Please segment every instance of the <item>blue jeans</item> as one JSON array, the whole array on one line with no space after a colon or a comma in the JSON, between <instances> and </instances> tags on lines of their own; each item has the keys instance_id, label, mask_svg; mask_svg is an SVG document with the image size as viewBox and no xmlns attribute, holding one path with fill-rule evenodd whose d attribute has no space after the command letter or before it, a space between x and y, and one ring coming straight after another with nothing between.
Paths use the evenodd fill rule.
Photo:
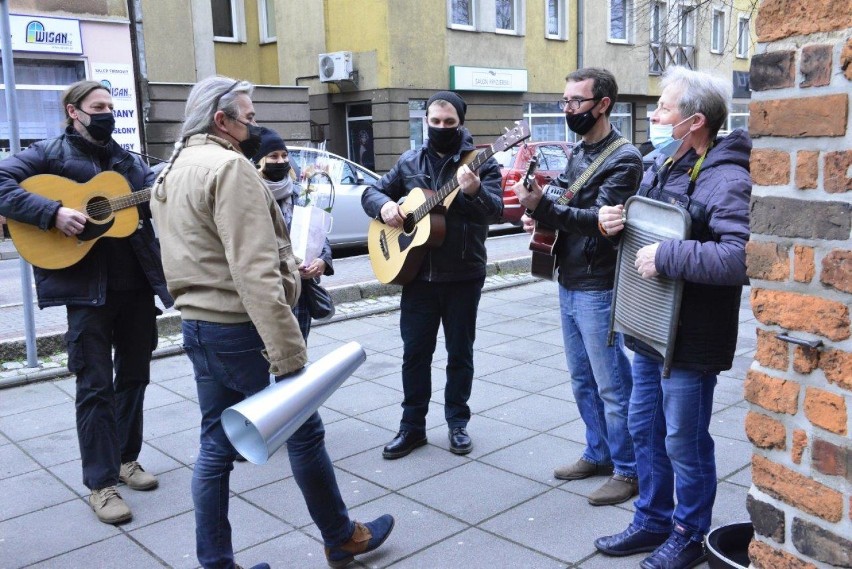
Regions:
<instances>
[{"instance_id":1,"label":"blue jeans","mask_svg":"<svg viewBox=\"0 0 852 569\"><path fill-rule=\"evenodd\" d=\"M608 347L608 338L612 297L612 290L592 291L569 290L560 285L559 290L563 337L568 368L572 379L572 388L578 409L586 427L586 448L582 458L588 462L600 465L614 464L614 473L631 478L636 478L636 459L632 440L628 430L628 408L633 384L630 363L624 352L622 335L617 334L615 344Z\"/></svg>"},{"instance_id":2,"label":"blue jeans","mask_svg":"<svg viewBox=\"0 0 852 569\"><path fill-rule=\"evenodd\" d=\"M224 409L269 386L268 363L262 355L263 343L253 324L221 324L187 319L182 325L184 347L193 365L202 417L199 452L192 477L192 495L195 508L197 552L199 562L206 569L231 569L235 566L231 538L231 527L228 520L229 478L236 452L224 433L220 418ZM286 443L294 477L304 497L309 513L321 532L326 546L335 547L347 541L355 529L339 491L332 465L324 445L324 428L318 413L314 413Z\"/></svg>"},{"instance_id":3,"label":"blue jeans","mask_svg":"<svg viewBox=\"0 0 852 569\"><path fill-rule=\"evenodd\" d=\"M709 531L717 484L714 443L709 431L716 377L714 373L673 368L669 379L661 379L662 362L637 353L633 361L634 386L630 406L629 423L636 450L639 479L639 497L635 503L634 524L643 529L655 532L670 532L674 524L679 524L697 541ZM676 491L677 505L673 502Z\"/></svg>"},{"instance_id":4,"label":"blue jeans","mask_svg":"<svg viewBox=\"0 0 852 569\"><path fill-rule=\"evenodd\" d=\"M401 302L400 329L404 346L402 376L404 394L403 411L400 429L419 434L425 434L425 421L431 396L431 364L436 345L439 326L443 324L448 359L446 368L445 403L445 417L449 428L466 427L471 415L467 402L471 393L474 372L473 359L473 346L475 338L477 310L485 277L477 279L458 282L436 282L414 281L403 288Z\"/></svg>"}]
</instances>

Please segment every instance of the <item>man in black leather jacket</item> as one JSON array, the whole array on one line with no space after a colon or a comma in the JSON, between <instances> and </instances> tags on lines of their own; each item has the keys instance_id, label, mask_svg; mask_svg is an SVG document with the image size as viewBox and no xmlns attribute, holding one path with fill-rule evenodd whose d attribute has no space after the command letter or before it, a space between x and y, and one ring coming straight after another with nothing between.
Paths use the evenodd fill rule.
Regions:
<instances>
[{"instance_id":1,"label":"man in black leather jacket","mask_svg":"<svg viewBox=\"0 0 852 569\"><path fill-rule=\"evenodd\" d=\"M404 218L397 202L415 188L436 190L456 176L461 190L446 212L446 236L441 246L429 249L415 279L402 288L400 327L404 346L402 376L404 393L403 414L398 434L382 451L385 459L399 458L426 444L425 423L431 392L431 363L436 344L439 325L443 324L448 355L445 394L445 417L449 428L450 450L456 454L468 454L472 449L472 442L466 429L470 417L469 400L473 378L473 350L477 311L486 272L486 254L485 243L489 223L499 215L502 207L501 176L498 164L491 158L481 167L478 175L465 165L458 167L464 155L475 149L471 136L464 126L466 104L457 94L445 91L434 94L427 102L429 140L422 148L404 153L394 167L362 195L362 206L369 217L382 220L391 227L400 227Z\"/></svg>"},{"instance_id":2,"label":"man in black leather jacket","mask_svg":"<svg viewBox=\"0 0 852 569\"><path fill-rule=\"evenodd\" d=\"M618 334L614 346L607 346L616 257L615 241L600 232L597 215L600 207L624 203L638 188L642 173L641 154L612 127L608 119L619 92L615 79L606 69L586 68L569 73L561 105L566 114L568 127L583 138L574 148L565 170L554 183L555 189L546 194L534 183L528 191L521 182L513 188L528 212L524 219L525 229L531 233L536 222L559 230L556 251L564 346L575 399L586 428L586 450L576 463L556 468L554 477L564 480L576 480L598 475L613 476L588 497L591 505L617 504L628 500L638 492L635 455L627 424L627 415L632 385L631 369L623 348L623 339ZM597 159L610 153L566 204L556 202Z\"/></svg>"},{"instance_id":3,"label":"man in black leather jacket","mask_svg":"<svg viewBox=\"0 0 852 569\"><path fill-rule=\"evenodd\" d=\"M144 393L149 382L151 355L157 343L155 292L167 307L171 305L149 212L146 204L140 207L140 226L129 238L102 238L81 261L67 268L55 270L35 269L39 307L66 305L68 318L67 346L69 370L77 375L76 414L84 484L93 491L88 501L101 522L114 524L130 520L133 514L115 489L120 480L133 490L151 490L158 486L157 478L142 469L137 460L142 446ZM47 230L55 228L71 239L80 234L88 220L83 213L63 204L26 191L18 184L36 174L55 174L83 184L102 171L113 170L125 177L134 192L153 184L154 174L137 158L125 151L111 138L114 122L112 97L108 89L96 81L81 81L70 86L62 95L68 125L64 134L56 138L42 141L0 162L0 215Z\"/></svg>"}]
</instances>

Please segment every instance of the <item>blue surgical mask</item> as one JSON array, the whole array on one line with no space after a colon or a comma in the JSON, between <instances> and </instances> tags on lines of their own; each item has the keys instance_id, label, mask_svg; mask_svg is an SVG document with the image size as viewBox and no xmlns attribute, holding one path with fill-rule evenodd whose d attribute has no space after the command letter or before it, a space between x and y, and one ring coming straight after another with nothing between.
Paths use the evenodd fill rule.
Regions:
<instances>
[{"instance_id":1,"label":"blue surgical mask","mask_svg":"<svg viewBox=\"0 0 852 569\"><path fill-rule=\"evenodd\" d=\"M695 114L674 125L665 125L651 122L649 125L649 138L656 151L666 157L671 157L678 151L684 140L689 135L689 131L682 137L678 139L673 138L673 131L675 127L693 118Z\"/></svg>"}]
</instances>

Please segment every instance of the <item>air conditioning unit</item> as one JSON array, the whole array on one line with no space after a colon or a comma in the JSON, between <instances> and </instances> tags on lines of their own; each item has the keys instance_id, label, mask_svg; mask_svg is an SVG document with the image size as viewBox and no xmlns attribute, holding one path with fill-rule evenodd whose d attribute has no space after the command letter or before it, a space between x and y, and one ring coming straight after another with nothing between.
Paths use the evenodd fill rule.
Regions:
<instances>
[{"instance_id":1,"label":"air conditioning unit","mask_svg":"<svg viewBox=\"0 0 852 569\"><path fill-rule=\"evenodd\" d=\"M353 63L351 51L341 51L324 54L319 54L318 61L319 77L322 82L349 81L353 79Z\"/></svg>"}]
</instances>

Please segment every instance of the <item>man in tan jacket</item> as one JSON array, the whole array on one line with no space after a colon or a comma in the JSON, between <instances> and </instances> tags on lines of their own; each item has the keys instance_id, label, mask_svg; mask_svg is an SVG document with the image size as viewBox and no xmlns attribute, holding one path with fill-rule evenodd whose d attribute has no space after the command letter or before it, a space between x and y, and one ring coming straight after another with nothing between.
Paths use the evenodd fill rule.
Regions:
<instances>
[{"instance_id":1,"label":"man in tan jacket","mask_svg":"<svg viewBox=\"0 0 852 569\"><path fill-rule=\"evenodd\" d=\"M159 231L167 283L181 313L185 349L193 364L201 413L201 446L193 473L192 494L195 508L197 557L202 567L230 568L235 566L228 515L229 478L236 452L224 433L220 419L223 410L268 386L270 374L280 377L299 370L307 361L305 345L292 309L300 292L300 277L284 222L275 201L247 156L254 156L260 141L251 97L252 84L223 77L210 77L196 84L187 100L185 120L173 158L155 185L152 209ZM350 519L324 445L324 427L317 412L287 441L291 467L311 515L322 534L329 566L344 567L357 555L375 549L385 541L395 520L387 514L363 525ZM267 563L259 563L253 569L269 569Z\"/></svg>"}]
</instances>

